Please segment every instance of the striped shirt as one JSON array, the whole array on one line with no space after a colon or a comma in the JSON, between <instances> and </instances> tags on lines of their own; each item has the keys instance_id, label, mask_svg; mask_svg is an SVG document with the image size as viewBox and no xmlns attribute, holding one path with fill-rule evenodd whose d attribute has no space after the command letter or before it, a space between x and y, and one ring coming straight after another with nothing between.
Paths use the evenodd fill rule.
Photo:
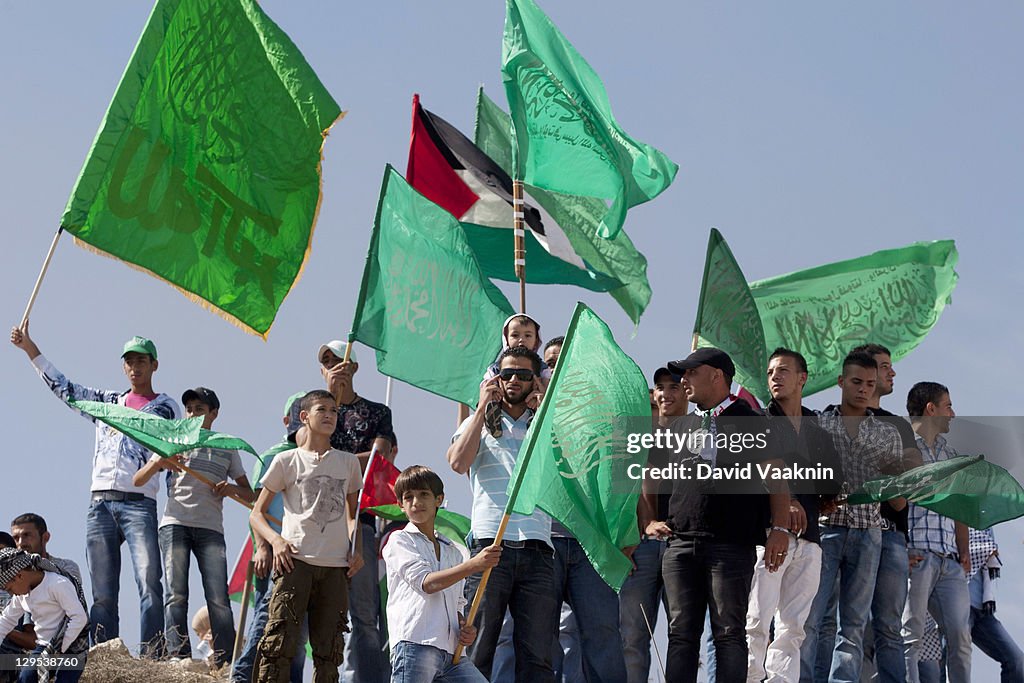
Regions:
<instances>
[{"instance_id":1,"label":"striped shirt","mask_svg":"<svg viewBox=\"0 0 1024 683\"><path fill-rule=\"evenodd\" d=\"M954 520L911 502L909 513L909 547L920 550L926 550L945 556L959 557L956 541ZM943 436L938 435L932 448L918 435L915 443L922 454L923 463L928 464L958 457L957 453L947 442Z\"/></svg>"},{"instance_id":2,"label":"striped shirt","mask_svg":"<svg viewBox=\"0 0 1024 683\"><path fill-rule=\"evenodd\" d=\"M486 428L482 428L480 442L476 457L469 471L473 500L471 529L473 537L477 539L495 538L508 499L506 491L512 476L520 449L534 412L527 410L515 421L503 409L500 414L502 435L496 438ZM551 546L551 518L538 508L532 515L512 514L503 538L507 540L541 540ZM453 438L453 442L460 437L473 417L462 423Z\"/></svg>"},{"instance_id":3,"label":"striped shirt","mask_svg":"<svg viewBox=\"0 0 1024 683\"><path fill-rule=\"evenodd\" d=\"M884 476L882 469L902 462L902 444L898 430L893 426L875 418L869 408L868 416L860 422L856 438L851 438L837 406L831 406L819 416L819 424L831 436L841 461L845 478L843 493L848 494L860 489L864 482ZM878 503L859 505L848 505L844 503L827 517L826 524L858 529L881 528L881 516Z\"/></svg>"}]
</instances>

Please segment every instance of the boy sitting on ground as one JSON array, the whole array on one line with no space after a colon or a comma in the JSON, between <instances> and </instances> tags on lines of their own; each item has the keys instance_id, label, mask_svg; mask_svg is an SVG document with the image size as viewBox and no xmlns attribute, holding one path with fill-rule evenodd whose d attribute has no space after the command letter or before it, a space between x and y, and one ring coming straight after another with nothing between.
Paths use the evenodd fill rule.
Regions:
<instances>
[{"instance_id":1,"label":"boy sitting on ground","mask_svg":"<svg viewBox=\"0 0 1024 683\"><path fill-rule=\"evenodd\" d=\"M58 656L75 655L83 666L88 647L88 616L83 592L79 581L42 557L11 548L2 548L0 552L0 588L8 592L12 597L0 616L0 640L7 636L23 615L31 614L35 627L36 645L31 654L40 661L37 667L23 669L18 680L26 683L38 681L40 677L60 683L76 683L82 674L81 667L56 671L56 677L51 678L49 669Z\"/></svg>"},{"instance_id":2,"label":"boy sitting on ground","mask_svg":"<svg viewBox=\"0 0 1024 683\"><path fill-rule=\"evenodd\" d=\"M309 638L314 664L314 680L318 683L336 683L344 650L344 634L347 630L348 584L346 578L355 574L363 565L362 553L352 551L353 543L358 548L358 538L350 540L349 529L357 529L355 514L362 479L360 465L355 455L331 448L330 441L338 419L338 409L333 395L324 389L308 392L301 400L300 422L307 428L304 446L278 453L261 479L262 489L250 518L251 528L273 546L273 570L278 576L270 602L267 625L259 646L261 658L256 680L262 683L284 683L289 680L290 667L300 636L302 620L308 615ZM273 497L282 492L284 507L282 530L279 535L269 524L265 516Z\"/></svg>"}]
</instances>

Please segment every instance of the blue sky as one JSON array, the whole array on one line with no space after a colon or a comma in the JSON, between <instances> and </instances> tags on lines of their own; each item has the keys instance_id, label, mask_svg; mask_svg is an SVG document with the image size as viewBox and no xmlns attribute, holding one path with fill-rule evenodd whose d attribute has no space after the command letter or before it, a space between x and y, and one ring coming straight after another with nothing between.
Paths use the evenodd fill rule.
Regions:
<instances>
[{"instance_id":1,"label":"blue sky","mask_svg":"<svg viewBox=\"0 0 1024 683\"><path fill-rule=\"evenodd\" d=\"M543 7L603 78L618 120L632 135L664 151L681 166L677 180L661 197L630 212L625 228L648 259L653 300L637 331L609 297L571 288L530 286L527 305L548 338L563 330L577 298L591 304L646 373L688 350L709 227L722 230L750 280L924 240L954 238L960 251L960 281L950 306L923 345L897 366L896 392L886 405L898 411L910 385L925 378L946 383L960 415L1019 414L1023 329L1020 320L1024 153L1022 81L1024 8L1014 3L623 3L548 0ZM265 448L280 436L279 406L289 394L321 384L314 356L318 345L348 332L384 163L405 169L412 93L420 92L424 106L471 134L476 87L504 102L498 68L504 3L457 0L441 3L272 2L262 5L295 41L348 115L335 127L325 147L323 206L305 273L283 305L267 342L245 334L159 282L116 262L87 253L62 239L32 316L32 334L51 361L80 383L113 388L126 386L117 355L124 340L138 333L155 339L162 359L155 386L175 396L197 383L215 388L224 403L217 426ZM148 14L147 2L27 3L0 0L0 58L5 65L0 120L0 192L5 210L1 276L3 319L16 324L91 141ZM19 351L10 348L0 356L5 388L0 416L8 442L1 518L34 509L51 520L54 553L82 560L93 428L50 397ZM403 465L422 462L443 471L453 508L468 513L468 483L445 469L444 453L456 420L451 403L398 384L393 403ZM1024 639L1022 522L997 529L1006 561L999 615ZM355 388L370 398L383 399L384 383L365 350ZM137 598L126 569L121 612L127 639L137 638ZM227 505L229 553L242 542L245 514ZM976 679L992 680L993 664L977 652ZM835 397L828 392L806 401L817 408Z\"/></svg>"}]
</instances>

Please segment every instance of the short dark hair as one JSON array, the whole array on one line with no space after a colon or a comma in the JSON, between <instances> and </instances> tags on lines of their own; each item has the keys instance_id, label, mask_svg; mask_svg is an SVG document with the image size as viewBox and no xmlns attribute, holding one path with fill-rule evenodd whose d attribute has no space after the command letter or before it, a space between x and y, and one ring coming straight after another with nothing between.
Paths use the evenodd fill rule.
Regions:
<instances>
[{"instance_id":1,"label":"short dark hair","mask_svg":"<svg viewBox=\"0 0 1024 683\"><path fill-rule=\"evenodd\" d=\"M564 343L564 336L558 336L551 339L544 345L543 350L546 352L548 348L555 346L561 347Z\"/></svg>"},{"instance_id":2,"label":"short dark hair","mask_svg":"<svg viewBox=\"0 0 1024 683\"><path fill-rule=\"evenodd\" d=\"M842 370L843 376L847 371L847 367L851 365L856 365L864 368L877 369L878 365L871 354L861 351L852 351L843 359Z\"/></svg>"},{"instance_id":3,"label":"short dark hair","mask_svg":"<svg viewBox=\"0 0 1024 683\"><path fill-rule=\"evenodd\" d=\"M794 359L797 363L801 372L808 373L808 368L806 360L803 355L796 351L780 346L775 349L768 358L769 364L772 359L779 357L788 357Z\"/></svg>"},{"instance_id":4,"label":"short dark hair","mask_svg":"<svg viewBox=\"0 0 1024 683\"><path fill-rule=\"evenodd\" d=\"M0 548L16 548L16 543L12 535L6 532L0 531Z\"/></svg>"},{"instance_id":5,"label":"short dark hair","mask_svg":"<svg viewBox=\"0 0 1024 683\"><path fill-rule=\"evenodd\" d=\"M504 359L508 357L521 358L525 358L530 361L533 368L534 373L538 375L541 373L542 361L540 357L536 352L524 347L507 347L502 351L497 360L499 368Z\"/></svg>"},{"instance_id":6,"label":"short dark hair","mask_svg":"<svg viewBox=\"0 0 1024 683\"><path fill-rule=\"evenodd\" d=\"M306 393L302 398L300 404L300 410L305 411L309 411L314 403L323 400L335 401L335 397L328 391L321 389L317 389Z\"/></svg>"},{"instance_id":7,"label":"short dark hair","mask_svg":"<svg viewBox=\"0 0 1024 683\"><path fill-rule=\"evenodd\" d=\"M47 526L44 518L37 514L33 513L26 513L18 516L12 520L11 527L31 524L35 525L40 536L47 532Z\"/></svg>"},{"instance_id":8,"label":"short dark hair","mask_svg":"<svg viewBox=\"0 0 1024 683\"><path fill-rule=\"evenodd\" d=\"M403 470L399 475L395 483L394 492L397 499L401 503L404 493L413 490L429 490L435 495L444 495L444 489L443 482L437 473L425 466L419 465L413 465Z\"/></svg>"},{"instance_id":9,"label":"short dark hair","mask_svg":"<svg viewBox=\"0 0 1024 683\"><path fill-rule=\"evenodd\" d=\"M943 394L948 394L949 392L947 387L937 382L925 381L921 381L912 386L908 393L906 406L909 417L922 417L928 403L937 403L941 398Z\"/></svg>"},{"instance_id":10,"label":"short dark hair","mask_svg":"<svg viewBox=\"0 0 1024 683\"><path fill-rule=\"evenodd\" d=\"M873 357L880 354L889 355L891 358L891 351L886 347L877 343L866 343L853 348L851 352L865 353Z\"/></svg>"}]
</instances>

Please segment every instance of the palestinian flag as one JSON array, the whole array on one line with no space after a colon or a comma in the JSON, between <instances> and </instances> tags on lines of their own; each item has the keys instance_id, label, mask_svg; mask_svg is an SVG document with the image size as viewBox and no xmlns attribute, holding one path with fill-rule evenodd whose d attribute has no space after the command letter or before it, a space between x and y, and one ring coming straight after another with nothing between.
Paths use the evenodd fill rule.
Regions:
<instances>
[{"instance_id":1,"label":"palestinian flag","mask_svg":"<svg viewBox=\"0 0 1024 683\"><path fill-rule=\"evenodd\" d=\"M448 122L421 107L418 95L414 95L411 139L406 179L420 193L452 214L463 226L469 243L486 277L516 282L513 259L513 240L512 179L500 166ZM527 192L525 196L526 248L526 280L536 284L572 284L594 291L604 292L623 286L619 280L597 271L578 254L560 226Z\"/></svg>"}]
</instances>

